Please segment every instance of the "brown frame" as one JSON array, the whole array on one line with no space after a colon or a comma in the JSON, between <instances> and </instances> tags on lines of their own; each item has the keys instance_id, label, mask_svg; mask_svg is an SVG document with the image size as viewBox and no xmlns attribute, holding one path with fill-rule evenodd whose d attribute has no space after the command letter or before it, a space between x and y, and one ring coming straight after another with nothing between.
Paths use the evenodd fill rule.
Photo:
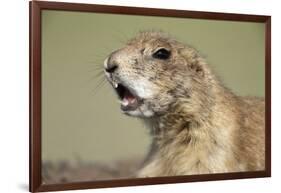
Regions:
<instances>
[{"instance_id":1,"label":"brown frame","mask_svg":"<svg viewBox=\"0 0 281 193\"><path fill-rule=\"evenodd\" d=\"M29 1L30 19L30 77L30 137L29 156L30 160L29 165L30 170L29 175L29 188L30 192L69 190L78 189L100 188L109 187L144 185L155 184L176 183L202 181L235 179L250 178L271 177L271 16L259 15L233 14L227 13L202 12L164 9L116 6L112 6L72 3ZM42 184L41 171L41 10L54 10L80 11L88 12L109 13L133 15L143 15L169 17L192 18L201 19L224 20L233 21L260 22L266 24L265 43L265 92L266 112L265 116L266 120L266 148L266 166L264 171L242 172L233 173L213 174L182 176L165 177L143 178L115 180L88 182L83 182L60 184Z\"/></svg>"}]
</instances>

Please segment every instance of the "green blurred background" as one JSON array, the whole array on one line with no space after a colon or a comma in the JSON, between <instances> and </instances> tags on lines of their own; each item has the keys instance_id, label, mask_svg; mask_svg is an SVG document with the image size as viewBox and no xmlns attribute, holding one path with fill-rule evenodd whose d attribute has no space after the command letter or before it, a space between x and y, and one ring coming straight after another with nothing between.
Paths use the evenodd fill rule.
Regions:
<instances>
[{"instance_id":1,"label":"green blurred background","mask_svg":"<svg viewBox=\"0 0 281 193\"><path fill-rule=\"evenodd\" d=\"M43 10L42 15L42 155L43 161L75 160L96 161L105 163L120 159L142 156L146 153L150 142L148 131L140 121L135 118L125 116L120 111L116 96L105 80L102 86L98 86L103 77L97 74L102 70L96 66L102 67L103 61L109 53L121 46L140 31L147 30L160 30L170 33L173 37L194 47L199 50L227 86L239 95L245 95L264 96L264 48L265 25L261 23L221 21L162 17L134 16L111 14L103 14L76 12Z\"/></svg>"}]
</instances>

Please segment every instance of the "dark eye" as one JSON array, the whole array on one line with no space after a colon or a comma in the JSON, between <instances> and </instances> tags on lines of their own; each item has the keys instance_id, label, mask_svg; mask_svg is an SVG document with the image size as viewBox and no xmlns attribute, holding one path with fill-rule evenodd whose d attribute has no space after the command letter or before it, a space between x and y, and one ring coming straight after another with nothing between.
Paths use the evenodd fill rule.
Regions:
<instances>
[{"instance_id":1,"label":"dark eye","mask_svg":"<svg viewBox=\"0 0 281 193\"><path fill-rule=\"evenodd\" d=\"M164 60L169 58L171 53L170 52L170 51L163 48L162 48L158 50L153 54L154 59L155 58Z\"/></svg>"}]
</instances>

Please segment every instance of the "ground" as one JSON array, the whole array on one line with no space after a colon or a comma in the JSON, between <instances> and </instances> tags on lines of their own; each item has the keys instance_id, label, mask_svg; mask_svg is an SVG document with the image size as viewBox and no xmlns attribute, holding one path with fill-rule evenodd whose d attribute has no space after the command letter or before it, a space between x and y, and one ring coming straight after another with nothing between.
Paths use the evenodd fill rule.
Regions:
<instances>
[{"instance_id":1,"label":"ground","mask_svg":"<svg viewBox=\"0 0 281 193\"><path fill-rule=\"evenodd\" d=\"M140 166L141 161L133 159L124 160L116 161L110 164L85 162L80 161L74 164L67 161L54 162L48 161L43 162L42 167L42 179L44 184L52 184L63 183L87 181L104 180L118 179L125 178L132 178Z\"/></svg>"}]
</instances>

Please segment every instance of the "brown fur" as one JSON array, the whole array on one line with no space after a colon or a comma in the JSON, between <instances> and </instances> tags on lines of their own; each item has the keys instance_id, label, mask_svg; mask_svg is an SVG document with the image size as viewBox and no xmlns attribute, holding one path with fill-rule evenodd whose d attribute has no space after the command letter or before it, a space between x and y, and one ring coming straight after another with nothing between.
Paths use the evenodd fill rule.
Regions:
<instances>
[{"instance_id":1,"label":"brown fur","mask_svg":"<svg viewBox=\"0 0 281 193\"><path fill-rule=\"evenodd\" d=\"M264 170L264 126L264 100L252 97L239 97L234 94L221 83L211 70L205 60L200 56L196 50L171 38L163 33L155 32L143 32L129 42L126 46L112 53L107 62L118 64L118 71L112 75L112 80L116 80L131 83L138 81L148 80L152 95L144 99L143 108L152 112L148 115L139 116L147 123L150 128L152 139L151 149L146 159L143 168L138 172L137 177L146 177L180 175L232 172ZM157 60L150 56L158 47L165 47L171 51L171 57L167 60Z\"/></svg>"}]
</instances>

